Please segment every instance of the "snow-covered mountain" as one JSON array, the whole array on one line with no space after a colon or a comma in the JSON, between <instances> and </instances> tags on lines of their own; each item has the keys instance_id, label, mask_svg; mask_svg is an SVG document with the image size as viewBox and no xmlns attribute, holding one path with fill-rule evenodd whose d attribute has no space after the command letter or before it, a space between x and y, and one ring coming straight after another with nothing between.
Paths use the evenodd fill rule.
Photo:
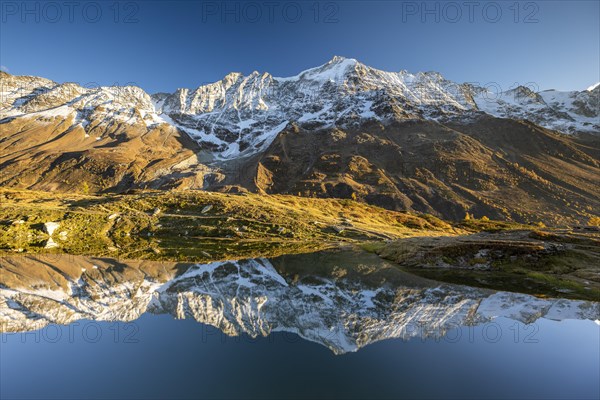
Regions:
<instances>
[{"instance_id":1,"label":"snow-covered mountain","mask_svg":"<svg viewBox=\"0 0 600 400\"><path fill-rule=\"evenodd\" d=\"M335 57L326 64L303 72L293 77L281 78L255 72L247 76L236 73L229 74L221 81L200 87L195 90L180 89L173 94L154 95L158 112L168 115L172 121L201 142L214 144L224 158L235 156L249 149L253 152L264 148L291 122L310 129L355 125L370 119L384 121L394 119L429 119L438 120L476 117L480 111L499 117L531 120L545 127L568 133L580 131L600 131L599 97L600 89L580 92L561 92L550 90L537 94L523 86L496 94L492 86L486 88L469 84L458 84L447 80L435 72L411 74L405 71L385 72L367 66L353 59Z\"/></svg>"},{"instance_id":2,"label":"snow-covered mountain","mask_svg":"<svg viewBox=\"0 0 600 400\"><path fill-rule=\"evenodd\" d=\"M376 286L355 278L311 275L309 279L285 279L266 258L196 265L179 275L174 267L170 270L163 266L141 265L134 267L120 263L114 265L107 259L71 257L64 268L35 260L27 267L22 257L14 263L7 259L3 284L0 288L0 326L4 332L18 332L39 329L49 324L69 324L82 319L101 321L133 321L145 313L168 314L181 319L191 319L216 327L228 335L268 336L271 332L283 331L297 334L303 338L324 345L337 354L355 351L371 343L388 338L441 337L449 330L463 325L486 322L498 317L506 317L530 324L541 317L555 320L574 319L600 320L599 303L537 298L532 296L505 292L494 292L456 285L416 284L405 277L405 284ZM6 283L14 276L18 282Z\"/></svg>"},{"instance_id":3,"label":"snow-covered mountain","mask_svg":"<svg viewBox=\"0 0 600 400\"><path fill-rule=\"evenodd\" d=\"M433 72L411 74L405 71L385 72L367 66L353 59L335 57L324 65L304 71L293 77L281 78L265 73L254 72L247 76L232 72L219 81L192 89L179 89L172 93L161 93L150 96L138 87L104 87L87 89L72 83L58 84L43 78L19 77L1 73L0 118L30 117L42 121L48 118L73 116L71 123L87 127L91 120L108 125L118 122L150 127L165 123L183 130L218 158L227 159L255 153L265 149L286 126L292 123L308 129L358 125L368 120L381 121L411 119L469 121L484 113L499 117L530 120L542 126L566 133L583 132L600 132L600 87L596 86L584 91L562 92L551 90L536 93L523 86L497 93L490 87L454 83Z\"/></svg>"},{"instance_id":4,"label":"snow-covered mountain","mask_svg":"<svg viewBox=\"0 0 600 400\"><path fill-rule=\"evenodd\" d=\"M121 123L136 125L142 123L148 126L159 123L165 123L158 116L150 96L140 88L132 86L119 86L86 88L74 83L67 83L59 84L43 78L20 76L14 76L0 72L0 119L11 118L31 118L41 122L58 117L68 121L71 116L70 123L74 126L80 125L90 131L97 124L107 127ZM93 126L89 126L93 121L97 123Z\"/></svg>"}]
</instances>

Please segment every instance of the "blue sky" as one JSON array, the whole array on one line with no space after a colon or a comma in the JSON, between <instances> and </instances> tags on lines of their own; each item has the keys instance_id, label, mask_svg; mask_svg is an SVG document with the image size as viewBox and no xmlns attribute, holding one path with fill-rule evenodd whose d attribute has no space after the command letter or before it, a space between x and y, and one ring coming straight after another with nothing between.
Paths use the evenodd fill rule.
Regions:
<instances>
[{"instance_id":1,"label":"blue sky","mask_svg":"<svg viewBox=\"0 0 600 400\"><path fill-rule=\"evenodd\" d=\"M507 89L517 84L532 84L542 89L581 90L600 80L600 1L551 1L519 2L515 8L515 1L474 2L468 7L465 2L377 1L292 1L288 2L198 1L75 1L74 7L62 2L27 2L3 0L0 4L0 64L12 74L43 76L60 82L71 81L85 85L136 84L149 92L172 91L179 87L193 87L220 79L229 72L267 71L276 76L293 76L302 70L322 64L335 55L355 58L368 65L391 72L405 69L411 72L434 70L457 82L496 83Z\"/></svg>"}]
</instances>

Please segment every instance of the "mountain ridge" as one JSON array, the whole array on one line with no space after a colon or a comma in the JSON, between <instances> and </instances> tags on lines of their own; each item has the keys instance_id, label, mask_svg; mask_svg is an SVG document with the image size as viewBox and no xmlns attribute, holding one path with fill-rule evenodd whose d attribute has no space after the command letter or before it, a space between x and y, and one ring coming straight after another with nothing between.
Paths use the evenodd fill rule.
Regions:
<instances>
[{"instance_id":1,"label":"mountain ridge","mask_svg":"<svg viewBox=\"0 0 600 400\"><path fill-rule=\"evenodd\" d=\"M535 92L524 85L504 91L498 91L468 83L461 84L446 80L438 72L421 72L413 74L406 71L388 72L369 67L354 59L335 56L327 63L301 72L296 76L282 78L255 71L246 76L238 72L229 73L221 80L192 89L181 88L172 93L160 93L151 95L136 87L105 87L86 89L72 83L58 84L43 78L29 77L15 77L3 72L2 105L0 109L0 119L19 116L51 109L67 104L78 111L78 121L85 124L87 120L86 110L103 106L112 111L111 118L133 119L131 114L140 113L135 120L149 125L166 123L184 131L201 145L213 151L218 158L229 159L262 151L288 123L322 128L326 127L354 125L363 120L372 119L382 121L405 119L447 120L475 118L482 113L494 116L531 120L539 125L566 133L600 131L599 107L600 87L596 86L593 90L564 92L549 90ZM29 86L30 92L18 97L13 93L29 89L14 87L10 77ZM62 109L53 111L65 114L70 110Z\"/></svg>"},{"instance_id":2,"label":"mountain ridge","mask_svg":"<svg viewBox=\"0 0 600 400\"><path fill-rule=\"evenodd\" d=\"M151 95L134 86L87 88L71 83L57 84L47 79L0 74L0 184L7 187L65 191L124 192L133 189L192 189L270 193L355 199L391 209L431 213L452 220L460 219L468 212L500 219L557 224L587 221L600 206L600 123L599 111L600 85L588 91L559 92L554 90L538 92L522 86L495 95L486 87L450 82L435 72L416 73L379 71L350 58L335 57L327 63L284 79L265 73L230 73L219 81L191 89Z\"/></svg>"}]
</instances>

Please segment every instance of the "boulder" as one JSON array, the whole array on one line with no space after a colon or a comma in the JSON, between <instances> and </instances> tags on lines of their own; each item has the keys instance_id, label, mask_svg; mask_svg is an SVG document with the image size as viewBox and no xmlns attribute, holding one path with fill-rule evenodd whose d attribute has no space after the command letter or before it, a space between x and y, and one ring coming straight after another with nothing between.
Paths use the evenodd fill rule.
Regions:
<instances>
[{"instance_id":1,"label":"boulder","mask_svg":"<svg viewBox=\"0 0 600 400\"><path fill-rule=\"evenodd\" d=\"M345 231L345 227L341 226L333 226L334 231L339 234L343 233Z\"/></svg>"}]
</instances>

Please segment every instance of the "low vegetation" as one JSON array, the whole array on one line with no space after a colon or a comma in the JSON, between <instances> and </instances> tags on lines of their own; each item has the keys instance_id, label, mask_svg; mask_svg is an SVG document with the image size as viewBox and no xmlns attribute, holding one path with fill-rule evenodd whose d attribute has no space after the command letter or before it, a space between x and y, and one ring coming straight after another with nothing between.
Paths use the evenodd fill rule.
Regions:
<instances>
[{"instance_id":1,"label":"low vegetation","mask_svg":"<svg viewBox=\"0 0 600 400\"><path fill-rule=\"evenodd\" d=\"M301 198L281 195L266 196L244 193L239 195L196 191L174 192L141 192L136 194L95 196L79 194L63 195L26 191L5 190L0 193L0 249L5 252L35 253L52 251L79 254L140 258L200 261L257 256L268 256L301 251L312 251L332 246L340 242L380 241L419 235L453 235L462 231L434 217L395 212L349 200ZM58 222L60 227L51 235L56 247L49 249L48 242L50 238L43 227L46 222Z\"/></svg>"},{"instance_id":2,"label":"low vegetation","mask_svg":"<svg viewBox=\"0 0 600 400\"><path fill-rule=\"evenodd\" d=\"M428 278L447 282L487 288L533 294L540 296L560 297L600 301L600 229L574 227L574 229L526 229L485 232L453 237L410 238L394 241L375 248L375 252L387 259L395 261L406 271Z\"/></svg>"}]
</instances>

